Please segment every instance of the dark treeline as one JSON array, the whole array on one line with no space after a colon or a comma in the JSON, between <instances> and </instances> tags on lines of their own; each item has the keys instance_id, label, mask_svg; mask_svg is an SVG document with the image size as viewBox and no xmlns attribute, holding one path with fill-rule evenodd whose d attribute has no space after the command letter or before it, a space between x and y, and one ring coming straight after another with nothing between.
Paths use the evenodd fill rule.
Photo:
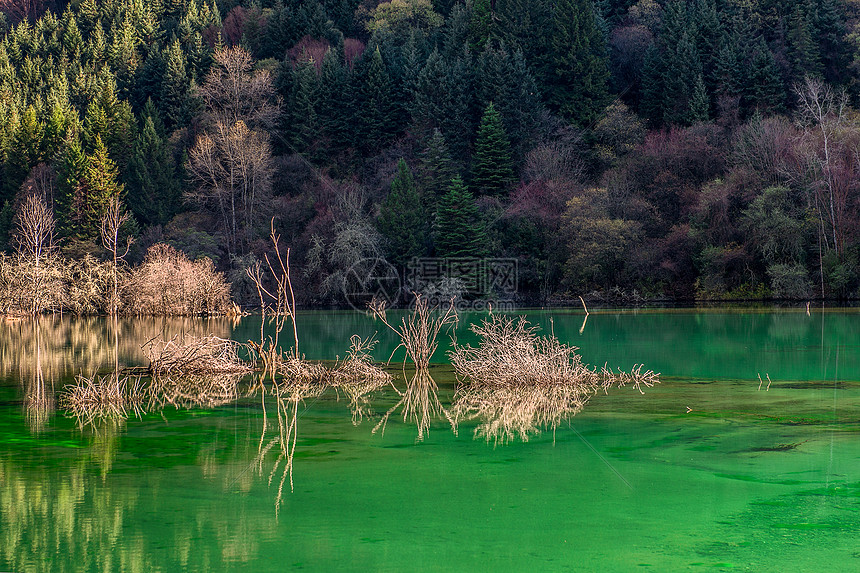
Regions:
<instances>
[{"instance_id":1,"label":"dark treeline","mask_svg":"<svg viewBox=\"0 0 860 573\"><path fill-rule=\"evenodd\" d=\"M403 271L415 257L502 257L519 259L519 293L532 302L593 292L677 298L852 298L860 285L860 85L860 3L836 0L597 0L360 0L71 0L11 0L0 5L0 161L0 248L16 249L16 223L29 196L39 195L54 212L65 257L106 256L100 223L116 198L131 215L121 233L136 238L131 263L155 243L168 243L194 259L207 256L226 273L238 298L257 296L244 271L266 252L271 217L292 249L297 291L307 304L342 301L344 282L359 261L385 259Z\"/></svg>"}]
</instances>

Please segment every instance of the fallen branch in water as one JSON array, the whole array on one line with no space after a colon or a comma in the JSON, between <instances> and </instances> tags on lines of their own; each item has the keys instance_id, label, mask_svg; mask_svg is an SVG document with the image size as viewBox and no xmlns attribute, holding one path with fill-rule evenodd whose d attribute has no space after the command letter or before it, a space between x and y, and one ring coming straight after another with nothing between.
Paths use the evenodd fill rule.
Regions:
<instances>
[{"instance_id":1,"label":"fallen branch in water","mask_svg":"<svg viewBox=\"0 0 860 573\"><path fill-rule=\"evenodd\" d=\"M189 336L181 340L177 335L168 341L152 341L143 348L150 362L150 372L155 375L166 374L207 374L218 373L241 374L252 372L253 368L241 359L240 352L247 347L235 341L211 336L197 337Z\"/></svg>"}]
</instances>

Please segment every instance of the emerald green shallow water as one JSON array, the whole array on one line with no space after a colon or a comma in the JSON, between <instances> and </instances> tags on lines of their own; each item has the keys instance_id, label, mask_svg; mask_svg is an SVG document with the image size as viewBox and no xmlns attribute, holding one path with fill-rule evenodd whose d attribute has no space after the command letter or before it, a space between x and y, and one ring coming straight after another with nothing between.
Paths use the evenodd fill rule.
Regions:
<instances>
[{"instance_id":1,"label":"emerald green shallow water","mask_svg":"<svg viewBox=\"0 0 860 573\"><path fill-rule=\"evenodd\" d=\"M496 445L473 439L474 424L461 425L456 436L445 420L435 420L426 439L416 442L416 427L393 415L383 434L371 432L379 416L356 423L344 397L330 391L299 406L292 492L286 480L280 510L275 509L282 468L272 451L258 460L258 445L271 442L274 403L267 402L269 426L264 433L261 397L251 396L211 409L173 409L83 430L49 400L75 371L92 369L113 359L111 326L103 321L48 321L7 324L0 333L0 571L188 571L379 570L625 571L638 570L856 571L860 564L860 315L854 310L805 311L669 311L592 313L583 329L581 312L533 312L531 317L565 341L579 346L586 362L625 367L641 362L662 373L662 383L642 395L627 387L593 398L584 411L556 429L522 442ZM309 313L301 317L302 350L309 358L330 359L345 351L350 333L371 334L380 327L361 314ZM123 323L119 355L126 364L142 360L135 347L159 331L200 330L247 339L260 331L251 317L237 326L222 322ZM443 405L454 395L451 368L441 363L432 369ZM38 366L49 406L38 412L25 406L39 390ZM374 410L384 412L396 402L390 390L373 396ZM395 343L381 333L377 357L386 359Z\"/></svg>"}]
</instances>

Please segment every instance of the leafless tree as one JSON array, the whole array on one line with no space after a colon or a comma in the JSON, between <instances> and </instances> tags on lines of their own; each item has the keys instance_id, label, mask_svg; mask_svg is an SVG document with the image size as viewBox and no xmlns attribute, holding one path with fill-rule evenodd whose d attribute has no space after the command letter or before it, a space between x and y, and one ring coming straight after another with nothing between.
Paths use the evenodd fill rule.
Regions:
<instances>
[{"instance_id":1,"label":"leafless tree","mask_svg":"<svg viewBox=\"0 0 860 573\"><path fill-rule=\"evenodd\" d=\"M838 153L834 148L843 126L848 103L847 93L843 90L836 90L816 78L806 77L803 83L794 87L798 102L798 118L804 130L805 142L803 155L813 178L813 187L817 187L813 196L819 212L824 211L829 219L830 232L826 239L832 239L833 243L832 248L839 254L842 243L839 238L841 227L839 214L841 201L840 184L836 157ZM824 225L822 220L822 233L824 233Z\"/></svg>"},{"instance_id":2,"label":"leafless tree","mask_svg":"<svg viewBox=\"0 0 860 573\"><path fill-rule=\"evenodd\" d=\"M220 123L231 126L240 121L249 125L251 129L268 128L273 125L278 113L278 104L272 82L271 76L267 70L253 70L253 61L249 52L240 46L219 48L214 55L214 63L199 91L207 108L207 114L212 124Z\"/></svg>"},{"instance_id":3,"label":"leafless tree","mask_svg":"<svg viewBox=\"0 0 860 573\"><path fill-rule=\"evenodd\" d=\"M223 226L228 238L228 251L237 254L244 234L251 232L256 223L257 207L271 188L272 157L268 129L272 127L278 114L278 102L273 88L270 74L264 70L253 71L253 62L249 53L241 46L218 49L215 54L215 63L199 91L207 107L208 128L197 140L189 155L188 170L197 187L186 195L194 203L216 206L221 215Z\"/></svg>"},{"instance_id":4,"label":"leafless tree","mask_svg":"<svg viewBox=\"0 0 860 573\"><path fill-rule=\"evenodd\" d=\"M228 247L231 253L235 253L244 232L250 231L257 221L257 208L271 188L272 158L268 135L264 132L251 130L242 120L230 125L219 122L214 125L212 131L200 136L189 154L188 169L193 181L197 184L196 188L188 193L187 197L198 204L215 205L221 215L223 225L228 237Z\"/></svg>"},{"instance_id":5,"label":"leafless tree","mask_svg":"<svg viewBox=\"0 0 860 573\"><path fill-rule=\"evenodd\" d=\"M125 211L119 198L115 196L110 199L100 223L100 229L103 247L111 253L112 259L112 294L110 304L109 315L117 315L119 302L119 264L128 253L133 240L132 238L127 238L124 248L120 246L120 229L129 218L129 213Z\"/></svg>"},{"instance_id":6,"label":"leafless tree","mask_svg":"<svg viewBox=\"0 0 860 573\"><path fill-rule=\"evenodd\" d=\"M36 315L56 304L61 296L62 285L57 276L53 278L54 265L49 264L50 256L55 249L55 223L53 214L39 193L29 193L16 214L14 238L17 246L20 267L19 272L26 277L25 292L20 293L22 297L22 307L31 314Z\"/></svg>"}]
</instances>

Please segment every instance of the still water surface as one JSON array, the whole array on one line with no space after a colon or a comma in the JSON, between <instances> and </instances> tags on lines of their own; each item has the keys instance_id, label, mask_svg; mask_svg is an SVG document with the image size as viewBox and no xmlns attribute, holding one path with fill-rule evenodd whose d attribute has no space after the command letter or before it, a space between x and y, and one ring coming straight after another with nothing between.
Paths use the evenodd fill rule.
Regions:
<instances>
[{"instance_id":1,"label":"still water surface","mask_svg":"<svg viewBox=\"0 0 860 573\"><path fill-rule=\"evenodd\" d=\"M259 337L259 318L249 317L237 325L222 321L120 321L117 348L110 320L53 319L0 324L0 571L405 571L625 571L640 570L855 571L860 569L860 315L856 310L813 310L808 317L805 310L606 311L588 316L573 311L531 312L530 318L565 341L580 347L585 362L628 368L639 362L662 374L662 383L641 395L630 387L594 397L583 412L557 428L518 442L497 445L472 438L476 422L460 426L456 435L444 419L435 420L426 439L416 442L416 427L393 415L382 434L371 429L398 397L392 390L376 393L370 402L377 414L355 421L344 397L331 390L299 405L292 491L286 481L279 510L275 506L284 463L259 449L272 441L274 405L256 393L213 408L167 408L119 423L104 423L83 429L57 405L56 395L74 374L111 366L116 354L123 365L143 362L139 345L161 332L209 332L242 340ZM372 335L381 325L358 313L316 312L301 315L302 350L309 359L333 359L346 351L350 334ZM454 397L454 378L441 350L432 369L443 405ZM396 342L381 332L376 358L387 359ZM456 334L461 343L470 339L464 324L479 317L466 315ZM263 426L264 404L270 425Z\"/></svg>"}]
</instances>

